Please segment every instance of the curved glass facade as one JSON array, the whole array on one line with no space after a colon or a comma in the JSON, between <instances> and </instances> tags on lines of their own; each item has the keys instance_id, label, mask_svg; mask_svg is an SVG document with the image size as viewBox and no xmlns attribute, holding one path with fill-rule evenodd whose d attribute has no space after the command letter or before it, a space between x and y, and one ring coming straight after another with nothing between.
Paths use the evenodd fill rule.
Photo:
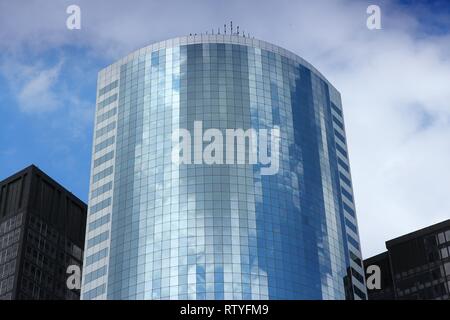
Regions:
<instances>
[{"instance_id":1,"label":"curved glass facade","mask_svg":"<svg viewBox=\"0 0 450 320\"><path fill-rule=\"evenodd\" d=\"M265 42L234 35L210 35L177 38L151 45L131 54L99 72L96 116L82 294L82 299L365 299L365 289L340 96L327 80L309 64L294 54ZM261 175L261 164L175 164L172 160L172 132L180 128L194 132L194 121L201 121L204 129L265 129L280 127L279 171L272 175Z\"/></svg>"}]
</instances>

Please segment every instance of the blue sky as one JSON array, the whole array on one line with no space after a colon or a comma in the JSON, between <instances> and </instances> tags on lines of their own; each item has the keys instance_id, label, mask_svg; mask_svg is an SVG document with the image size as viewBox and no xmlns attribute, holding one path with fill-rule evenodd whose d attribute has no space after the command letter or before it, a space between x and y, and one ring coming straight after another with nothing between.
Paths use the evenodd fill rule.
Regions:
<instances>
[{"instance_id":1,"label":"blue sky","mask_svg":"<svg viewBox=\"0 0 450 320\"><path fill-rule=\"evenodd\" d=\"M410 231L450 217L450 86L450 6L448 1L353 1L347 0L325 1L125 1L14 1L0 0L0 180L30 164L35 164L83 200L87 202L97 71L135 49L156 41L191 33L199 33L219 27L231 20L253 36L279 45L296 52L317 67L342 93L355 193L364 257L384 250L384 241ZM370 3L381 6L382 30L369 31L366 27L366 8ZM67 30L66 25L66 7L74 3L81 7L81 30Z\"/></svg>"},{"instance_id":2,"label":"blue sky","mask_svg":"<svg viewBox=\"0 0 450 320\"><path fill-rule=\"evenodd\" d=\"M28 58L19 58L16 65L8 66L2 66L2 69L12 68L9 75L1 74L0 79L0 104L1 116L0 143L1 147L0 156L0 177L4 177L32 163L38 166L83 200L87 201L92 133L93 111L95 104L96 70L106 63L98 59L87 60L81 66L79 61L83 61L84 49L70 46L64 46L59 48L51 48L35 57L31 52ZM25 95L19 91L28 85L31 80L42 87L36 94ZM48 70L57 72L57 78L46 85L45 81L46 76L52 78ZM31 73L23 79L20 75L10 73L16 72ZM27 63L35 59L39 62L35 65ZM48 93L39 91L49 89ZM40 75L45 80L38 80Z\"/></svg>"}]
</instances>

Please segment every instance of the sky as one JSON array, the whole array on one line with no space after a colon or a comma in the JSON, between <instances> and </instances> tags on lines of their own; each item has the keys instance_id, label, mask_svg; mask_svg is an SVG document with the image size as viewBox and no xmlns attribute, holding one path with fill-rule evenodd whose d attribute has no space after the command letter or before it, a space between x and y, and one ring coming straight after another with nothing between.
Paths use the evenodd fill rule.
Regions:
<instances>
[{"instance_id":1,"label":"sky","mask_svg":"<svg viewBox=\"0 0 450 320\"><path fill-rule=\"evenodd\" d=\"M18 1L0 0L0 180L33 163L84 201L88 195L97 73L101 69L134 50L160 40L217 29L232 20L234 25L255 37L291 50L311 63L341 92L363 256L368 257L385 250L385 241L450 217L450 1L393 0L389 1L341 0L292 1L285 0L271 1L267 0L131 1L92 0L84 1ZM81 8L81 30L69 30L66 26L66 8L74 3ZM369 30L366 25L368 5L377 4L381 10L381 30Z\"/></svg>"}]
</instances>

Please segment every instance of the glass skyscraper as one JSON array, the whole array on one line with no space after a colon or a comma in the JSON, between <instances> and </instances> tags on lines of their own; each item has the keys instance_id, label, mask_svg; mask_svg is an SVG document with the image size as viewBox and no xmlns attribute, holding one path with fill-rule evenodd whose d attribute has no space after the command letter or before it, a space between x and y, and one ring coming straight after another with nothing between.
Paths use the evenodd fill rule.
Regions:
<instances>
[{"instance_id":1,"label":"glass skyscraper","mask_svg":"<svg viewBox=\"0 0 450 320\"><path fill-rule=\"evenodd\" d=\"M196 35L167 40L139 49L99 72L83 279L82 299L366 299L366 294L341 103L339 92L311 65L293 53L266 42L237 35ZM195 121L202 121L204 129L270 129L276 126L280 127L279 171L272 175L261 175L261 164L177 164L172 161L172 133L179 128L193 130Z\"/></svg>"}]
</instances>

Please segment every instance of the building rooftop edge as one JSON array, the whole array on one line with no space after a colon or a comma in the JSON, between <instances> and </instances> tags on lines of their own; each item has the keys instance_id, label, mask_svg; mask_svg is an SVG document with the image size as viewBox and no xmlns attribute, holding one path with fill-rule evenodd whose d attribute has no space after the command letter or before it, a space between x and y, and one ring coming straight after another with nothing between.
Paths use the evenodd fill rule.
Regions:
<instances>
[{"instance_id":1,"label":"building rooftop edge","mask_svg":"<svg viewBox=\"0 0 450 320\"><path fill-rule=\"evenodd\" d=\"M450 219L448 219L441 222L423 228L406 234L390 240L386 241L386 248L388 249L393 246L415 238L423 236L437 231L446 227L450 227Z\"/></svg>"},{"instance_id":2,"label":"building rooftop edge","mask_svg":"<svg viewBox=\"0 0 450 320\"><path fill-rule=\"evenodd\" d=\"M159 49L169 48L180 45L185 45L207 43L219 43L243 45L260 48L266 50L276 53L291 59L307 67L334 89L338 91L319 70L316 69L313 65L297 54L289 50L282 47L260 39L243 37L244 36L233 34L234 35L226 34L200 34L195 35L179 36L151 43L143 47L134 50L128 54L120 58L111 64L103 68L99 71L99 75L109 69L127 62L125 61L135 58L141 54L161 50Z\"/></svg>"},{"instance_id":3,"label":"building rooftop edge","mask_svg":"<svg viewBox=\"0 0 450 320\"><path fill-rule=\"evenodd\" d=\"M370 263L372 261L377 261L384 258L388 255L388 251L384 251L382 252L367 258L363 259L364 263Z\"/></svg>"},{"instance_id":4,"label":"building rooftop edge","mask_svg":"<svg viewBox=\"0 0 450 320\"><path fill-rule=\"evenodd\" d=\"M8 176L0 181L0 185L6 184L7 183L16 179L20 176L27 172L31 173L33 171L43 176L51 182L60 188L73 198L74 201L79 202L80 205L87 208L87 204L67 188L50 176L36 165L35 164L31 164L19 170Z\"/></svg>"}]
</instances>

